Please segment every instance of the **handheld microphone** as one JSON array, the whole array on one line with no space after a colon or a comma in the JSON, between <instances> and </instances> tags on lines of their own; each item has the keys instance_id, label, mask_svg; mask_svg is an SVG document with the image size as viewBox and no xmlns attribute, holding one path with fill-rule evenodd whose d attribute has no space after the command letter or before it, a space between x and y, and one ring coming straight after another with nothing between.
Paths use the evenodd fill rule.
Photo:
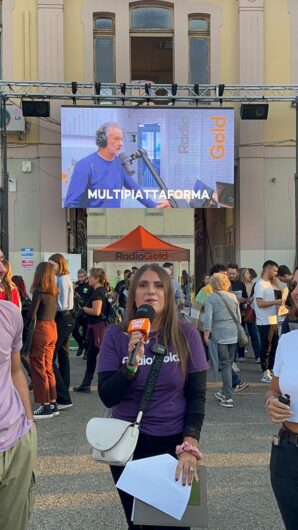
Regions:
<instances>
[{"instance_id":1,"label":"handheld microphone","mask_svg":"<svg viewBox=\"0 0 298 530\"><path fill-rule=\"evenodd\" d=\"M120 161L125 170L128 174L130 176L134 174L135 172L133 168L132 167L131 160L129 156L122 152L119 156Z\"/></svg>"},{"instance_id":2,"label":"handheld microphone","mask_svg":"<svg viewBox=\"0 0 298 530\"><path fill-rule=\"evenodd\" d=\"M151 324L153 322L155 315L155 311L153 307L148 304L144 304L138 308L134 319L129 322L128 331L129 334L139 331L144 335L145 340L147 340L149 336ZM136 356L137 355L140 343L138 343L130 354L128 360L128 365L133 366L135 362Z\"/></svg>"}]
</instances>

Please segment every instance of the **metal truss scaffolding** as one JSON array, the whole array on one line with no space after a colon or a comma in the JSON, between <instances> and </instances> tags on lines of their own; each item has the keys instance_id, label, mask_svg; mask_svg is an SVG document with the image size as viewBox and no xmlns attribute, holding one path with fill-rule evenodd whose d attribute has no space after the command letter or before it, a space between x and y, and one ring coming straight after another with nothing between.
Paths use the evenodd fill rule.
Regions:
<instances>
[{"instance_id":1,"label":"metal truss scaffolding","mask_svg":"<svg viewBox=\"0 0 298 530\"><path fill-rule=\"evenodd\" d=\"M64 82L49 83L34 81L0 81L0 114L1 126L0 130L1 146L1 163L2 189L0 185L0 245L3 249L4 253L8 255L8 183L9 177L7 167L6 103L10 100L20 100L24 99L37 100L60 100L65 102L69 101L75 104L80 101L92 103L96 105L116 103L141 105L152 102L158 105L166 105L178 103L187 103L191 106L230 103L252 103L287 102L296 107L296 171L295 175L296 241L296 263L298 254L298 147L297 143L298 133L298 85L241 85L213 84L204 85L194 84L157 84L146 82L116 83L112 84L97 82L92 83Z\"/></svg>"},{"instance_id":2,"label":"metal truss scaffolding","mask_svg":"<svg viewBox=\"0 0 298 530\"><path fill-rule=\"evenodd\" d=\"M13 99L19 98L68 100L69 99L94 101L95 103L109 101L113 102L122 101L123 103L132 101L141 103L150 100L160 104L167 103L170 97L172 102L207 103L237 102L295 102L298 92L298 85L236 85L214 84L204 85L156 84L143 82L121 83L110 84L97 82L93 83L62 82L52 83L43 83L35 81L26 82L0 81L0 98Z\"/></svg>"}]
</instances>

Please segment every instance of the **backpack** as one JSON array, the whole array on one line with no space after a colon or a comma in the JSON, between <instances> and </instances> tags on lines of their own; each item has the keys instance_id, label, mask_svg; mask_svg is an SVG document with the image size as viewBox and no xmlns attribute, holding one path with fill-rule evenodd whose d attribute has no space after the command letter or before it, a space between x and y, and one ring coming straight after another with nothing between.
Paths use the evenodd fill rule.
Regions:
<instances>
[{"instance_id":1,"label":"backpack","mask_svg":"<svg viewBox=\"0 0 298 530\"><path fill-rule=\"evenodd\" d=\"M111 295L107 294L105 295L106 303L106 308L105 312L104 319L108 324L118 324L122 322L123 321L123 317L118 304L115 303Z\"/></svg>"}]
</instances>

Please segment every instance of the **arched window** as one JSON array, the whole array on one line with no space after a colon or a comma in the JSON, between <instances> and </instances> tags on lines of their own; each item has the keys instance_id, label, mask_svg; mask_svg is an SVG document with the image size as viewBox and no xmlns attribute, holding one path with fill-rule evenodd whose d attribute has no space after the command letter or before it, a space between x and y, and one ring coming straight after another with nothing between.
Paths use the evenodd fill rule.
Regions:
<instances>
[{"instance_id":1,"label":"arched window","mask_svg":"<svg viewBox=\"0 0 298 530\"><path fill-rule=\"evenodd\" d=\"M208 84L210 79L209 67L210 63L210 19L209 15L191 14L193 15L189 15L188 27L189 43L189 82L191 83Z\"/></svg>"},{"instance_id":2,"label":"arched window","mask_svg":"<svg viewBox=\"0 0 298 530\"><path fill-rule=\"evenodd\" d=\"M171 7L155 6L149 6L145 7L141 6L132 7L130 14L131 18L130 25L132 30L173 30L173 11Z\"/></svg>"},{"instance_id":3,"label":"arched window","mask_svg":"<svg viewBox=\"0 0 298 530\"><path fill-rule=\"evenodd\" d=\"M131 56L131 79L135 81L138 80L144 80L151 81L155 83L169 83L173 81L173 7L152 1L152 5L148 0L148 5L132 5L130 11L130 34Z\"/></svg>"},{"instance_id":4,"label":"arched window","mask_svg":"<svg viewBox=\"0 0 298 530\"><path fill-rule=\"evenodd\" d=\"M113 14L95 14L93 20L94 55L94 80L107 83L111 83L115 82L115 18Z\"/></svg>"}]
</instances>

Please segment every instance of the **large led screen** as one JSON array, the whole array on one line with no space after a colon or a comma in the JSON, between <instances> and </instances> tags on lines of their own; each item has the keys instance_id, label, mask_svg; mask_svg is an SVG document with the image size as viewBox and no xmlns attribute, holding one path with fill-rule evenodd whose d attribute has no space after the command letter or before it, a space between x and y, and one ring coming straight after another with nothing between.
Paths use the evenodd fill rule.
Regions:
<instances>
[{"instance_id":1,"label":"large led screen","mask_svg":"<svg viewBox=\"0 0 298 530\"><path fill-rule=\"evenodd\" d=\"M158 108L149 106L142 107L62 107L61 112L62 144L62 206L70 208L129 208L146 207L150 208L181 207L185 208L218 207L234 207L234 113L232 109L218 108L180 108L174 107Z\"/></svg>"}]
</instances>

